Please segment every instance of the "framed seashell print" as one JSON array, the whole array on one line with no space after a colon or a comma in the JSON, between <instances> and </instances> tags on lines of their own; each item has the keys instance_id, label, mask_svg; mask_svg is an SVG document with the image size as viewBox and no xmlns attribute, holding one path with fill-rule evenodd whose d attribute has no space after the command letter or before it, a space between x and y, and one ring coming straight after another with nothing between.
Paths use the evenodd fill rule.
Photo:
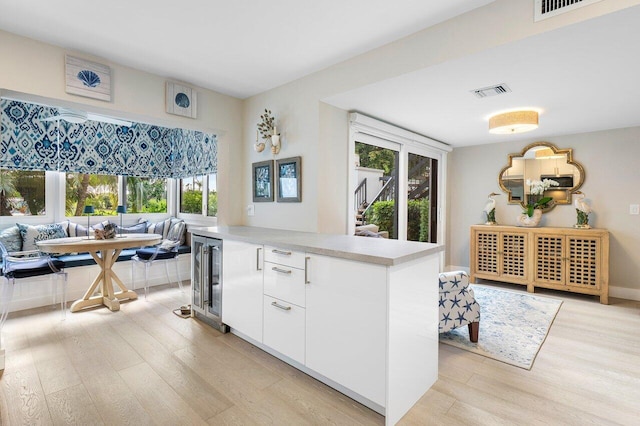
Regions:
<instances>
[{"instance_id":1,"label":"framed seashell print","mask_svg":"<svg viewBox=\"0 0 640 426\"><path fill-rule=\"evenodd\" d=\"M111 71L109 66L75 57L69 55L65 55L65 90L67 93L111 102Z\"/></svg>"},{"instance_id":2,"label":"framed seashell print","mask_svg":"<svg viewBox=\"0 0 640 426\"><path fill-rule=\"evenodd\" d=\"M191 87L179 83L167 82L166 85L166 112L170 114L179 115L195 119L197 116L197 92Z\"/></svg>"}]
</instances>

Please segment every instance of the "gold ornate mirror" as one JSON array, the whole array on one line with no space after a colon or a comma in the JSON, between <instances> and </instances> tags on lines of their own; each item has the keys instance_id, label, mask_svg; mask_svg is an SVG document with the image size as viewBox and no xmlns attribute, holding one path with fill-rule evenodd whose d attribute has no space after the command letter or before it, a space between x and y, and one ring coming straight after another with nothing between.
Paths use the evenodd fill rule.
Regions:
<instances>
[{"instance_id":1,"label":"gold ornate mirror","mask_svg":"<svg viewBox=\"0 0 640 426\"><path fill-rule=\"evenodd\" d=\"M502 190L507 193L509 204L520 204L525 209L531 188L526 181L541 181L548 179L557 183L545 190L544 195L554 199L543 211L551 210L556 204L571 204L573 195L583 184L585 177L584 167L572 158L572 149L560 149L548 142L536 142L527 146L519 153L508 154L508 165L501 170L498 178L498 182Z\"/></svg>"}]
</instances>

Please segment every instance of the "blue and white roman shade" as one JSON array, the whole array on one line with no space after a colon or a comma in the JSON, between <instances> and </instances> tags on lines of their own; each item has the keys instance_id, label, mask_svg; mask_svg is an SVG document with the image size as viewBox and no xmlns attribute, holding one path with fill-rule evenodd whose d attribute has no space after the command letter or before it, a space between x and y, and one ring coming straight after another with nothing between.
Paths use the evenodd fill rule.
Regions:
<instances>
[{"instance_id":1,"label":"blue and white roman shade","mask_svg":"<svg viewBox=\"0 0 640 426\"><path fill-rule=\"evenodd\" d=\"M21 170L53 170L92 174L126 175L144 177L165 177L180 178L217 172L217 135L183 129L174 129L143 123L133 123L131 127L90 120L83 123L70 123L64 120L46 121L42 119L57 115L57 108L0 98L0 167Z\"/></svg>"}]
</instances>

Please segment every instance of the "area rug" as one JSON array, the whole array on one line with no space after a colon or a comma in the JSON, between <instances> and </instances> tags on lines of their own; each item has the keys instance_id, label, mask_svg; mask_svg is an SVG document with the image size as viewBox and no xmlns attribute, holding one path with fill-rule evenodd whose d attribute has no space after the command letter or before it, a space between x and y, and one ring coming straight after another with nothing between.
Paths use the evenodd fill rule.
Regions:
<instances>
[{"instance_id":1,"label":"area rug","mask_svg":"<svg viewBox=\"0 0 640 426\"><path fill-rule=\"evenodd\" d=\"M468 327L463 327L440 334L440 342L463 349L522 368L530 370L562 303L559 299L537 296L475 284L470 284L481 307L481 316L478 343L471 343L469 339Z\"/></svg>"}]
</instances>

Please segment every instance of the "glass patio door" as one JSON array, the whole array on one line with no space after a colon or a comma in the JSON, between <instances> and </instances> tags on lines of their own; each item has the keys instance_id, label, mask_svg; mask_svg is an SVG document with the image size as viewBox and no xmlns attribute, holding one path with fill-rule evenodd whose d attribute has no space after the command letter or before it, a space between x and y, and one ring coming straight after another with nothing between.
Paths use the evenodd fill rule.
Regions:
<instances>
[{"instance_id":1,"label":"glass patio door","mask_svg":"<svg viewBox=\"0 0 640 426\"><path fill-rule=\"evenodd\" d=\"M407 194L406 239L410 241L430 242L437 243L437 215L433 213L438 211L438 195L437 191L438 185L438 160L425 155L421 155L413 152L407 152L407 159L406 176Z\"/></svg>"}]
</instances>

